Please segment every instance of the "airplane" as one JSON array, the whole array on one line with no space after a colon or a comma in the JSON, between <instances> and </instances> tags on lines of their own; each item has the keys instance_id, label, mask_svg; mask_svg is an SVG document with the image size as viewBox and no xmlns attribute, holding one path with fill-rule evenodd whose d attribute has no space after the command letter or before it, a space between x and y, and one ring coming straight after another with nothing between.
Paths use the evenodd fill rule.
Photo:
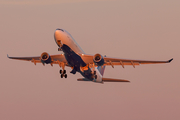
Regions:
<instances>
[{"instance_id":1,"label":"airplane","mask_svg":"<svg viewBox=\"0 0 180 120\"><path fill-rule=\"evenodd\" d=\"M104 78L103 76L105 68L105 66L111 66L114 68L115 65L119 65L123 67L123 69L125 65L131 65L135 68L136 65L145 64L169 63L173 60L173 58L167 61L157 61L139 60L127 59L115 58L103 56L102 55L98 53L94 55L86 54L80 47L71 35L71 34L64 29L57 28L54 33L54 39L58 47L58 51L62 51L63 53L64 54L50 55L46 52L43 52L40 56L28 57L10 57L7 55L8 58L12 59L30 61L34 63L36 66L36 63L49 64L53 67L53 64L58 64L62 69L59 70L61 78L67 78L67 74L65 68L66 66L72 68L72 71L69 73L76 74L76 72L78 72L84 77L82 78L76 79L79 81L90 81L99 83L110 82L131 82L128 80L120 79Z\"/></svg>"}]
</instances>

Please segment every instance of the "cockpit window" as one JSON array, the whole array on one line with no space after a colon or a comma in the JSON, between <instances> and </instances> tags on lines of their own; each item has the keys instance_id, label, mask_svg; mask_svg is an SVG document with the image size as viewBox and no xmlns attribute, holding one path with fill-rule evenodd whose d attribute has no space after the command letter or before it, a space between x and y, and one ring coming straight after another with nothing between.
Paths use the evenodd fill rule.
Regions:
<instances>
[{"instance_id":1,"label":"cockpit window","mask_svg":"<svg viewBox=\"0 0 180 120\"><path fill-rule=\"evenodd\" d=\"M56 29L57 30L59 30L63 32L65 31L62 29L58 29L60 28Z\"/></svg>"}]
</instances>

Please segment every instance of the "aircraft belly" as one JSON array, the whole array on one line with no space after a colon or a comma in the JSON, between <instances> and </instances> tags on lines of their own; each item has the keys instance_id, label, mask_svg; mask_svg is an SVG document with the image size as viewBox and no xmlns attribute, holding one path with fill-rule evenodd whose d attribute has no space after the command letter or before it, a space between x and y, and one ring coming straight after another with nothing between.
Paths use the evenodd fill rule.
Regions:
<instances>
[{"instance_id":1,"label":"aircraft belly","mask_svg":"<svg viewBox=\"0 0 180 120\"><path fill-rule=\"evenodd\" d=\"M78 72L83 76L90 81L93 81L94 80L91 69L87 66L88 69L86 70L81 70L80 67L86 67L87 64L83 61L81 57L72 50L68 45L64 44L63 45L62 47L61 47L64 53L66 59L69 65L69 66L73 67L73 71L72 69L71 73L74 74L76 73L76 70ZM98 80L97 81L98 83Z\"/></svg>"},{"instance_id":2,"label":"aircraft belly","mask_svg":"<svg viewBox=\"0 0 180 120\"><path fill-rule=\"evenodd\" d=\"M88 70L80 71L81 75L90 81L92 81L93 80L92 73L91 69L89 67Z\"/></svg>"},{"instance_id":3,"label":"aircraft belly","mask_svg":"<svg viewBox=\"0 0 180 120\"><path fill-rule=\"evenodd\" d=\"M86 63L82 60L80 56L73 51L70 47L64 44L63 45L62 47L61 47L64 53L66 59L69 65L69 66L73 67L76 71L80 71L80 67L82 67L86 66Z\"/></svg>"}]
</instances>

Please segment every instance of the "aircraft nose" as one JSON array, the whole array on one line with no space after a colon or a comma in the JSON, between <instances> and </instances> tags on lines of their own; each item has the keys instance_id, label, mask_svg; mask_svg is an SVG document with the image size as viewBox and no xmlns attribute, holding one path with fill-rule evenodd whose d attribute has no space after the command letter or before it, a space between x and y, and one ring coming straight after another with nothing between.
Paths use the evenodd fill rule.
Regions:
<instances>
[{"instance_id":1,"label":"aircraft nose","mask_svg":"<svg viewBox=\"0 0 180 120\"><path fill-rule=\"evenodd\" d=\"M54 34L55 38L60 37L62 33L63 31L64 33L64 30L57 28Z\"/></svg>"},{"instance_id":2,"label":"aircraft nose","mask_svg":"<svg viewBox=\"0 0 180 120\"><path fill-rule=\"evenodd\" d=\"M57 28L56 31L59 30L63 32L64 32L64 30L59 28Z\"/></svg>"},{"instance_id":3,"label":"aircraft nose","mask_svg":"<svg viewBox=\"0 0 180 120\"><path fill-rule=\"evenodd\" d=\"M64 31L63 29L57 28L54 34L56 36L54 37L59 37L63 35Z\"/></svg>"},{"instance_id":4,"label":"aircraft nose","mask_svg":"<svg viewBox=\"0 0 180 120\"><path fill-rule=\"evenodd\" d=\"M56 42L59 47L60 45L60 40L62 43L62 41L64 37L64 30L59 28L58 27L55 31L54 35L55 41Z\"/></svg>"}]
</instances>

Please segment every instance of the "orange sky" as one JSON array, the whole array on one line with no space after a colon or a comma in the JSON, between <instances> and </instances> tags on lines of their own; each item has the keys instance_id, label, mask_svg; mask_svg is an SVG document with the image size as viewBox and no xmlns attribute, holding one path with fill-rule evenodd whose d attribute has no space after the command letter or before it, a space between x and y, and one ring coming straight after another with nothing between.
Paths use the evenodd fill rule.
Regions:
<instances>
[{"instance_id":1,"label":"orange sky","mask_svg":"<svg viewBox=\"0 0 180 120\"><path fill-rule=\"evenodd\" d=\"M44 2L39 0L35 3L27 1L27 3L20 1L0 1L0 34L0 41L1 65L0 70L1 74L0 85L0 120L57 120L61 119L66 120L85 120L100 119L107 120L111 119L136 120L150 120L157 119L159 120L180 119L180 86L180 54L179 56L180 48L180 1L176 0L169 1L159 0L148 0L144 1L140 0L128 0L112 1L108 0L90 1L91 0L84 1L78 0L74 2L69 1L64 3L53 1L53 4L48 1ZM82 77L79 73L75 75L69 74L70 68L66 68L68 75L68 79L61 79L59 73L60 69L58 65L52 67L49 65L44 66L40 64L36 65L30 62L19 61L7 59L7 53L11 56L37 56L44 52L51 54L58 54L58 48L54 40L53 35L56 28L62 28L70 32L77 42L86 53L91 54L99 53L103 55L122 58L153 60L167 60L173 58L175 59L169 64L147 65L138 65L135 69L131 66L126 66L124 70L121 66L117 66L113 69L112 67L107 67L104 75L105 77L125 79L130 80L130 83L112 83L98 84L90 82L78 82L77 79Z\"/></svg>"}]
</instances>

